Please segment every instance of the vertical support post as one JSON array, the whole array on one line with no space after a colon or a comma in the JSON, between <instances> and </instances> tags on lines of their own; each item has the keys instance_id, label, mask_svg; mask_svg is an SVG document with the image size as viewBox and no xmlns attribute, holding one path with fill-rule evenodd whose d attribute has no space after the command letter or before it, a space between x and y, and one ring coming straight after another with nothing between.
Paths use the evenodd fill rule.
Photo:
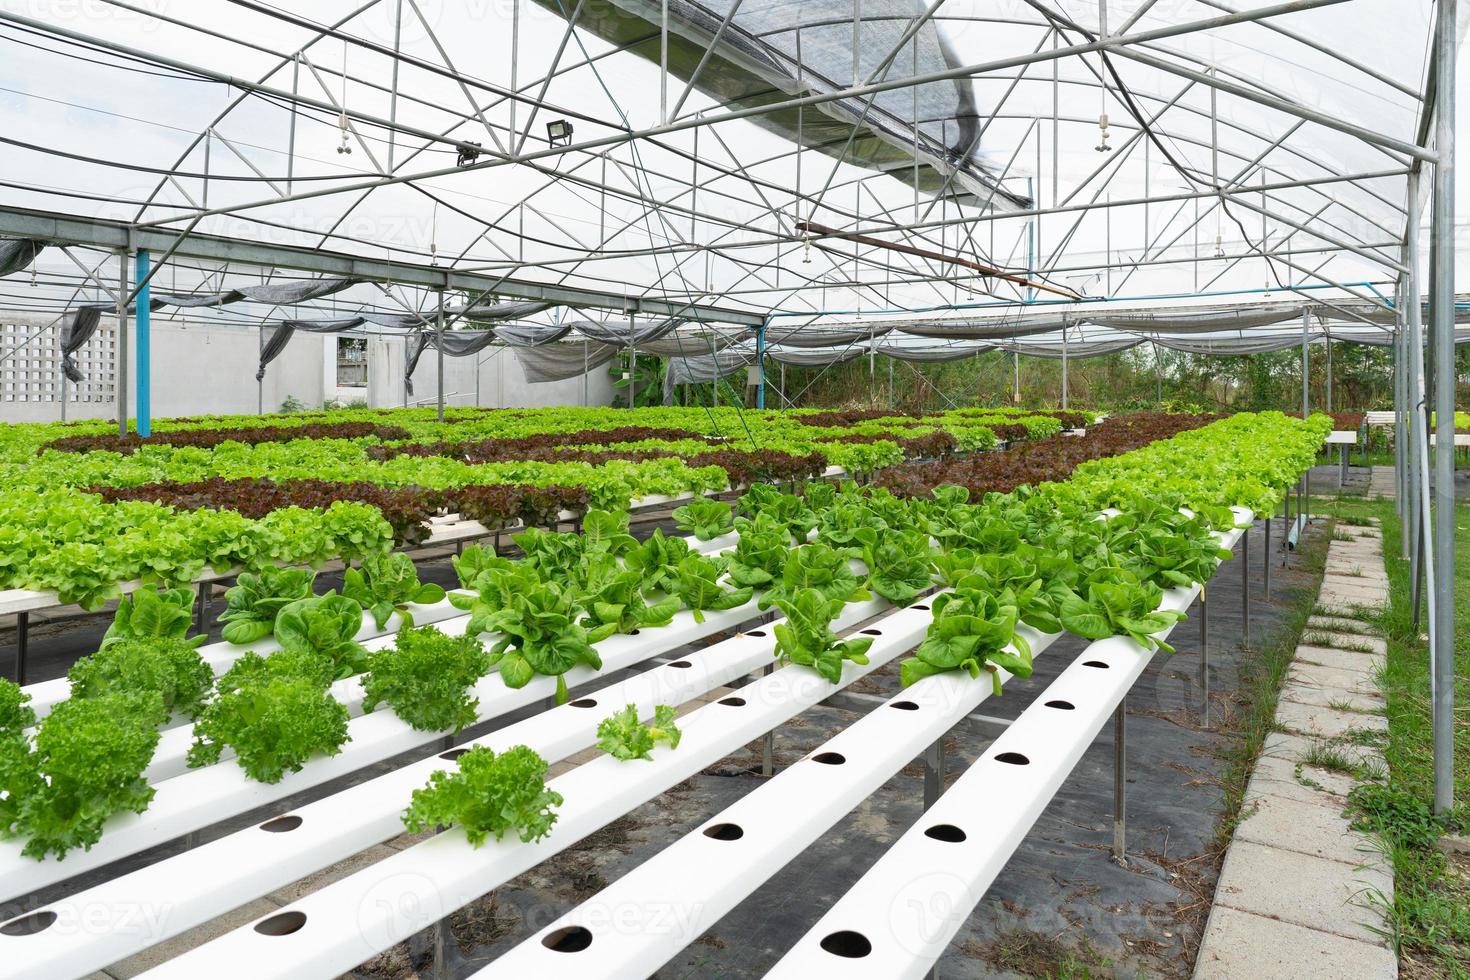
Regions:
<instances>
[{"instance_id":1,"label":"vertical support post","mask_svg":"<svg viewBox=\"0 0 1470 980\"><path fill-rule=\"evenodd\" d=\"M1401 363L1404 369L1404 447L1401 452L1405 462L1405 515L1402 527L1403 557L1411 561L1411 589L1417 599L1418 571L1416 561L1420 531L1420 509L1418 436L1423 424L1421 406L1422 332L1422 310L1419 265L1420 261L1419 237L1421 216L1420 205L1421 188L1420 173L1416 170L1410 172L1407 179L1404 263L1408 270L1405 276L1404 331ZM1413 608L1417 619L1417 602Z\"/></svg>"},{"instance_id":2,"label":"vertical support post","mask_svg":"<svg viewBox=\"0 0 1470 980\"><path fill-rule=\"evenodd\" d=\"M1309 309L1304 309L1302 315L1302 399L1301 410L1302 418L1306 419L1309 414L1309 367L1310 313Z\"/></svg>"},{"instance_id":3,"label":"vertical support post","mask_svg":"<svg viewBox=\"0 0 1470 980\"><path fill-rule=\"evenodd\" d=\"M1263 572L1263 599L1269 602L1270 596L1271 543L1271 530L1274 514L1268 512L1265 516L1264 523Z\"/></svg>"},{"instance_id":4,"label":"vertical support post","mask_svg":"<svg viewBox=\"0 0 1470 980\"><path fill-rule=\"evenodd\" d=\"M1065 411L1068 407L1068 332L1065 322L1062 329L1062 359L1060 408Z\"/></svg>"},{"instance_id":5,"label":"vertical support post","mask_svg":"<svg viewBox=\"0 0 1470 980\"><path fill-rule=\"evenodd\" d=\"M763 776L768 777L774 775L774 730L766 732L762 737L761 746L761 772ZM767 664L762 671L763 675L770 675L774 669L774 664ZM715 384L719 384L717 378Z\"/></svg>"},{"instance_id":6,"label":"vertical support post","mask_svg":"<svg viewBox=\"0 0 1470 980\"><path fill-rule=\"evenodd\" d=\"M126 436L128 432L129 404L128 394L129 388L128 382L129 350L128 330L129 256L127 251L118 251L119 276L116 312L117 340L114 367L114 383L119 435Z\"/></svg>"},{"instance_id":7,"label":"vertical support post","mask_svg":"<svg viewBox=\"0 0 1470 980\"><path fill-rule=\"evenodd\" d=\"M1251 643L1250 610L1249 559L1249 548L1250 528L1247 528L1240 538L1240 567L1242 579L1241 587L1242 609L1242 642L1245 647L1249 647Z\"/></svg>"},{"instance_id":8,"label":"vertical support post","mask_svg":"<svg viewBox=\"0 0 1470 980\"><path fill-rule=\"evenodd\" d=\"M1396 298L1397 317L1394 330L1392 350L1392 369L1395 418L1394 423L1395 512L1401 519L1400 535L1402 545L1407 546L1408 523L1407 519L1408 493L1404 448L1405 443L1407 398L1404 382L1405 367L1404 346L1404 310L1408 295L1408 278L1406 274L1400 276ZM1405 249L1405 263L1407 266L1407 249Z\"/></svg>"},{"instance_id":9,"label":"vertical support post","mask_svg":"<svg viewBox=\"0 0 1470 980\"><path fill-rule=\"evenodd\" d=\"M668 121L668 79L669 57L669 0L662 0L661 5L660 36L660 117L665 125Z\"/></svg>"},{"instance_id":10,"label":"vertical support post","mask_svg":"<svg viewBox=\"0 0 1470 980\"><path fill-rule=\"evenodd\" d=\"M628 409L634 409L636 402L637 366L636 342L634 337L635 323L634 315L630 310L629 315L629 343L628 374L629 387L628 394ZM715 401L718 401L718 392L719 378L716 377L713 384Z\"/></svg>"},{"instance_id":11,"label":"vertical support post","mask_svg":"<svg viewBox=\"0 0 1470 980\"><path fill-rule=\"evenodd\" d=\"M263 415L263 384L264 376L263 372L258 371L257 384L257 415ZM258 330L258 354L263 351L265 343L265 326L263 321Z\"/></svg>"},{"instance_id":12,"label":"vertical support post","mask_svg":"<svg viewBox=\"0 0 1470 980\"><path fill-rule=\"evenodd\" d=\"M151 435L151 326L149 270L149 252L145 249L139 249L136 254L136 279L140 283L135 300L137 329L136 334L136 392L137 434L145 439Z\"/></svg>"},{"instance_id":13,"label":"vertical support post","mask_svg":"<svg viewBox=\"0 0 1470 980\"><path fill-rule=\"evenodd\" d=\"M1114 807L1112 859L1120 865L1126 865L1126 695L1114 712Z\"/></svg>"},{"instance_id":14,"label":"vertical support post","mask_svg":"<svg viewBox=\"0 0 1470 980\"><path fill-rule=\"evenodd\" d=\"M1152 346L1155 364L1156 378L1156 408L1162 412L1162 367L1159 350L1157 342L1153 342Z\"/></svg>"},{"instance_id":15,"label":"vertical support post","mask_svg":"<svg viewBox=\"0 0 1470 980\"><path fill-rule=\"evenodd\" d=\"M1206 586L1202 584L1199 598L1200 614L1201 682L1202 695L1201 718L1202 727L1209 727L1209 699L1210 695L1209 674L1209 617L1206 593Z\"/></svg>"},{"instance_id":16,"label":"vertical support post","mask_svg":"<svg viewBox=\"0 0 1470 980\"><path fill-rule=\"evenodd\" d=\"M436 322L437 376L437 420L442 423L445 418L445 383L444 340L445 328L444 305L444 289L439 289Z\"/></svg>"},{"instance_id":17,"label":"vertical support post","mask_svg":"<svg viewBox=\"0 0 1470 980\"><path fill-rule=\"evenodd\" d=\"M874 327L870 324L868 363L869 371L869 407L875 403L876 370L875 337Z\"/></svg>"},{"instance_id":18,"label":"vertical support post","mask_svg":"<svg viewBox=\"0 0 1470 980\"><path fill-rule=\"evenodd\" d=\"M1434 136L1438 159L1434 169L1434 204L1432 234L1435 246L1431 292L1434 350L1437 367L1435 378L1436 439L1434 499L1436 520L1433 545L1436 639L1431 669L1434 679L1432 722L1434 774L1434 813L1445 814L1454 807L1454 717L1455 555L1454 416L1457 377L1455 347L1455 127L1457 39L1457 0L1438 0L1435 38L1436 94Z\"/></svg>"},{"instance_id":19,"label":"vertical support post","mask_svg":"<svg viewBox=\"0 0 1470 980\"><path fill-rule=\"evenodd\" d=\"M924 805L925 811L933 806L945 790L946 762L943 740L945 736L941 735L924 751Z\"/></svg>"},{"instance_id":20,"label":"vertical support post","mask_svg":"<svg viewBox=\"0 0 1470 980\"><path fill-rule=\"evenodd\" d=\"M1333 374L1332 339L1329 333L1325 333L1326 369L1325 411L1330 414L1333 410Z\"/></svg>"},{"instance_id":21,"label":"vertical support post","mask_svg":"<svg viewBox=\"0 0 1470 980\"><path fill-rule=\"evenodd\" d=\"M14 675L16 684L24 686L27 681L26 672L28 649L28 625L29 615L27 611L22 611L16 614L16 625L17 633L15 666Z\"/></svg>"},{"instance_id":22,"label":"vertical support post","mask_svg":"<svg viewBox=\"0 0 1470 980\"><path fill-rule=\"evenodd\" d=\"M758 377L757 400L757 410L764 410L766 389L765 374L765 333L766 327L763 323L757 330L756 340Z\"/></svg>"}]
</instances>

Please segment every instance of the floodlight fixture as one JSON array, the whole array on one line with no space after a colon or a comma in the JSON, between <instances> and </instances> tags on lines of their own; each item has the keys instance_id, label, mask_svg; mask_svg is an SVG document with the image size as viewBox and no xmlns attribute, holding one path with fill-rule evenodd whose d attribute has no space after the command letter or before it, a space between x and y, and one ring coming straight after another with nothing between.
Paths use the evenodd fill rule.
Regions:
<instances>
[{"instance_id":1,"label":"floodlight fixture","mask_svg":"<svg viewBox=\"0 0 1470 980\"><path fill-rule=\"evenodd\" d=\"M573 127L571 123L564 119L549 121L546 126L548 140L551 146L567 146L571 144L573 133Z\"/></svg>"},{"instance_id":2,"label":"floodlight fixture","mask_svg":"<svg viewBox=\"0 0 1470 980\"><path fill-rule=\"evenodd\" d=\"M469 166L476 162L483 148L482 143L476 142L465 142L458 145L458 149L456 165L461 168Z\"/></svg>"}]
</instances>

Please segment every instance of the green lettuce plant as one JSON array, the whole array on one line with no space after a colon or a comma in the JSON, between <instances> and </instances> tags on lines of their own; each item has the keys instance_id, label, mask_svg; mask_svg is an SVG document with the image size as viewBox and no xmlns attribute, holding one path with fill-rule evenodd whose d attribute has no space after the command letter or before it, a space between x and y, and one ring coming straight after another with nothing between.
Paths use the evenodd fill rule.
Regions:
<instances>
[{"instance_id":1,"label":"green lettuce plant","mask_svg":"<svg viewBox=\"0 0 1470 980\"><path fill-rule=\"evenodd\" d=\"M9 825L0 825L0 836L28 838L21 854L39 860L54 852L58 859L74 848L88 849L101 838L105 822L120 812L143 813L155 793L142 775L152 758L160 736L155 723L163 710L156 695L150 692L114 692L90 698L74 698L57 704L37 728L33 750L25 755L12 738L8 747L0 746L0 782L6 790Z\"/></svg>"},{"instance_id":2,"label":"green lettuce plant","mask_svg":"<svg viewBox=\"0 0 1470 980\"><path fill-rule=\"evenodd\" d=\"M485 624L486 631L501 634L501 638L490 651L491 666L498 666L503 680L511 688L523 688L537 674L556 677L556 703L561 704L569 700L565 673L578 665L601 669L601 661L584 628L576 622L577 596L553 582L545 582L535 592L511 594L507 606L489 616Z\"/></svg>"},{"instance_id":3,"label":"green lettuce plant","mask_svg":"<svg viewBox=\"0 0 1470 980\"><path fill-rule=\"evenodd\" d=\"M675 708L669 705L656 705L654 718L651 724L644 724L640 721L636 705L630 703L622 710L602 721L597 728L598 748L623 762L637 759L652 760L651 752L657 743L665 742L671 750L677 748L682 736L681 732L675 723Z\"/></svg>"},{"instance_id":4,"label":"green lettuce plant","mask_svg":"<svg viewBox=\"0 0 1470 980\"><path fill-rule=\"evenodd\" d=\"M135 691L149 692L158 696L160 707L159 724L166 720L170 712L177 711L191 718L197 717L213 685L213 673L193 644L175 637L144 640L120 639L75 662L67 673L72 698L95 698L105 694Z\"/></svg>"},{"instance_id":5,"label":"green lettuce plant","mask_svg":"<svg viewBox=\"0 0 1470 980\"><path fill-rule=\"evenodd\" d=\"M672 515L681 531L693 534L699 541L708 541L728 533L734 528L734 518L730 507L722 501L704 498L692 501L674 510Z\"/></svg>"},{"instance_id":6,"label":"green lettuce plant","mask_svg":"<svg viewBox=\"0 0 1470 980\"><path fill-rule=\"evenodd\" d=\"M1150 582L1141 582L1132 573L1120 568L1104 568L1090 575L1080 591L1064 599L1060 607L1060 622L1066 630L1086 639L1102 639L1117 635L1128 636L1147 650L1158 649L1173 654L1174 648L1156 635L1188 617L1181 611L1159 609L1163 594L1159 586Z\"/></svg>"},{"instance_id":7,"label":"green lettuce plant","mask_svg":"<svg viewBox=\"0 0 1470 980\"><path fill-rule=\"evenodd\" d=\"M901 683L905 688L923 678L950 671L961 670L976 678L984 671L990 671L995 694L1001 694L1001 681L996 669L1002 668L1018 677L1030 677L1032 670L1032 657L1029 642L1016 630L1019 614L1012 595L1006 592L998 596L987 592L942 592L932 602L933 618L925 639L913 656L900 662Z\"/></svg>"},{"instance_id":8,"label":"green lettuce plant","mask_svg":"<svg viewBox=\"0 0 1470 980\"><path fill-rule=\"evenodd\" d=\"M192 625L194 593L188 589L171 589L158 591L143 587L120 600L112 623L105 633L101 642L102 647L125 640L172 639L183 640ZM206 637L200 635L187 642L195 646L202 644Z\"/></svg>"},{"instance_id":9,"label":"green lettuce plant","mask_svg":"<svg viewBox=\"0 0 1470 980\"><path fill-rule=\"evenodd\" d=\"M372 615L378 630L384 629L390 617L396 612L405 626L413 627L413 619L409 604L427 605L444 601L445 590L437 584L419 582L415 565L409 555L399 552L367 558L360 569L350 568L345 571L342 594L354 600Z\"/></svg>"},{"instance_id":10,"label":"green lettuce plant","mask_svg":"<svg viewBox=\"0 0 1470 980\"><path fill-rule=\"evenodd\" d=\"M497 841L514 832L524 844L546 837L558 817L554 810L564 802L562 796L544 785L549 765L533 750L521 744L498 754L490 747L481 745L469 749L458 757L456 770L431 772L426 786L414 791L402 823L412 834L436 827L451 825L461 826L471 847L480 847L492 834Z\"/></svg>"},{"instance_id":11,"label":"green lettuce plant","mask_svg":"<svg viewBox=\"0 0 1470 980\"><path fill-rule=\"evenodd\" d=\"M321 596L297 600L284 606L277 615L274 636L283 651L316 654L333 664L336 677L340 679L360 673L367 667L367 650L354 638L362 628L362 607L352 598L329 592Z\"/></svg>"},{"instance_id":12,"label":"green lettuce plant","mask_svg":"<svg viewBox=\"0 0 1470 980\"><path fill-rule=\"evenodd\" d=\"M227 607L218 619L223 623L222 636L228 643L248 644L272 635L277 616L282 608L297 600L311 597L316 572L308 569L265 565L255 572L243 572L237 577L236 584L226 591Z\"/></svg>"},{"instance_id":13,"label":"green lettuce plant","mask_svg":"<svg viewBox=\"0 0 1470 980\"><path fill-rule=\"evenodd\" d=\"M370 655L368 669L363 678L363 710L370 713L383 703L389 704L396 714L416 730L457 732L477 720L478 699L470 693L471 688L491 669L489 654L475 637L467 635L449 636L432 626L401 629L396 636L394 648L375 651Z\"/></svg>"},{"instance_id":14,"label":"green lettuce plant","mask_svg":"<svg viewBox=\"0 0 1470 980\"><path fill-rule=\"evenodd\" d=\"M834 684L840 682L844 660L866 665L866 653L873 641L873 637L861 636L841 641L831 629L831 623L841 612L845 604L841 599L830 599L819 589L807 587L796 590L794 594L776 599L775 604L785 614L786 622L777 622L773 628L776 639L775 655L784 662L813 668L820 676Z\"/></svg>"},{"instance_id":15,"label":"green lettuce plant","mask_svg":"<svg viewBox=\"0 0 1470 980\"><path fill-rule=\"evenodd\" d=\"M249 666L222 677L217 698L207 705L193 728L195 739L187 755L187 764L192 768L218 763L226 746L234 751L237 763L252 780L274 784L290 772L300 771L313 755L336 755L348 738L348 710L330 695L323 657L302 649L263 657L247 653Z\"/></svg>"},{"instance_id":16,"label":"green lettuce plant","mask_svg":"<svg viewBox=\"0 0 1470 980\"><path fill-rule=\"evenodd\" d=\"M731 609L749 603L753 596L753 587L726 588L720 581L726 570L726 560L697 554L689 554L680 563L674 592L686 608L690 609L696 622L705 622L704 612Z\"/></svg>"}]
</instances>

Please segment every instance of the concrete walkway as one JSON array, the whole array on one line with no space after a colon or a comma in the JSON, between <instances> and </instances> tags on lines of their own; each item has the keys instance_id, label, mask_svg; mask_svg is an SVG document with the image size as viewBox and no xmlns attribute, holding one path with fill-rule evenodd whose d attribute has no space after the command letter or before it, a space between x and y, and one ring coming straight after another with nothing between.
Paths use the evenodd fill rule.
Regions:
<instances>
[{"instance_id":1,"label":"concrete walkway","mask_svg":"<svg viewBox=\"0 0 1470 980\"><path fill-rule=\"evenodd\" d=\"M1397 491L1394 467L1378 465L1371 467L1371 476L1368 496L1374 498L1395 499Z\"/></svg>"},{"instance_id":2,"label":"concrete walkway","mask_svg":"<svg viewBox=\"0 0 1470 980\"><path fill-rule=\"evenodd\" d=\"M1242 817L1224 863L1194 973L1195 980L1285 980L1305 977L1396 978L1398 960L1381 935L1382 917L1369 900L1392 902L1393 872L1368 838L1351 830L1342 812L1356 776L1341 770L1382 771L1384 760L1376 745L1388 728L1376 679L1388 647L1368 623L1353 617L1388 604L1388 589L1378 528L1339 526L1330 547L1318 605L1320 614L1310 618L1277 708L1277 731L1268 737L1247 789Z\"/></svg>"}]
</instances>

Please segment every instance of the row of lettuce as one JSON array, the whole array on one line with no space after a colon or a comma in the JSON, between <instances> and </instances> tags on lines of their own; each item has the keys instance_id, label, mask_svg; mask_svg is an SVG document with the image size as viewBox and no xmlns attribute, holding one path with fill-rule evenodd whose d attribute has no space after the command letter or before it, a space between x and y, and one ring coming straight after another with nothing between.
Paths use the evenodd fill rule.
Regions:
<instances>
[{"instance_id":1,"label":"row of lettuce","mask_svg":"<svg viewBox=\"0 0 1470 980\"><path fill-rule=\"evenodd\" d=\"M390 647L369 653L356 639L366 609L380 626L444 595L420 581L404 555L372 555L348 575L342 594L314 595L310 571L266 567L240 576L223 615L227 640L243 645L274 637L276 653L245 652L216 680L190 638L189 592L145 590L123 603L101 649L71 668L72 695L38 723L21 688L0 682L0 836L25 839L24 853L39 859L96 843L113 814L146 810L153 793L144 776L165 725L182 716L194 724L189 766L217 764L227 747L248 778L274 783L318 756L338 753L350 738L349 711L332 693L335 681L360 676L366 712L385 705L420 732L453 733L479 720L478 696L492 671L507 687L521 688L537 676L554 677L559 701L568 697L565 674L577 666L601 668L598 644L614 636L666 628L683 609L700 621L707 612L755 604L786 616L775 630L774 656L836 682L846 661L866 662L867 638L839 639L831 625L847 603L876 596L905 607L940 586L926 640L900 667L903 684L952 670L999 685L998 669L1029 676L1031 653L1017 624L1094 639L1127 634L1148 647L1180 614L1160 609L1164 589L1210 578L1220 554L1211 532L1234 526L1230 503L1266 512L1313 458L1331 422L1265 414L1235 416L1112 458L1083 463L1069 480L973 499L963 487L941 487L927 497L901 498L881 489L813 483L800 496L757 485L730 507L717 501L695 501L678 510L679 525L699 540L735 534L734 547L710 556L659 532L640 542L629 533L626 513L589 511L580 534L531 529L515 537L524 557L512 560L472 547L454 562L462 587L448 598L469 616L462 635L405 624ZM512 831L531 841L550 828L558 798L543 785L546 763L524 747L500 754L477 746L415 795L404 816L410 828L458 822L475 842ZM622 759L646 758L656 741L678 742L667 707L647 726L621 712L598 728L599 744Z\"/></svg>"},{"instance_id":2,"label":"row of lettuce","mask_svg":"<svg viewBox=\"0 0 1470 980\"><path fill-rule=\"evenodd\" d=\"M704 493L761 482L791 482L819 475L832 465L867 474L911 455L983 449L996 445L995 427L1018 427L1029 438L1044 438L1089 416L1032 416L1001 410L967 410L922 417L721 410L559 408L534 410L452 410L444 424L423 410L362 411L278 418L229 417L161 422L153 438L111 450L55 447L57 440L106 438L107 425L99 422L9 426L0 431L0 587L58 591L62 601L95 608L116 595L118 582L170 585L190 582L202 573L268 564L318 564L339 558L351 561L423 539L425 517L446 510L493 525L548 523L562 510L625 509L634 498ZM262 441L208 443L208 433L263 433ZM351 438L325 438L332 431L354 433Z\"/></svg>"}]
</instances>

